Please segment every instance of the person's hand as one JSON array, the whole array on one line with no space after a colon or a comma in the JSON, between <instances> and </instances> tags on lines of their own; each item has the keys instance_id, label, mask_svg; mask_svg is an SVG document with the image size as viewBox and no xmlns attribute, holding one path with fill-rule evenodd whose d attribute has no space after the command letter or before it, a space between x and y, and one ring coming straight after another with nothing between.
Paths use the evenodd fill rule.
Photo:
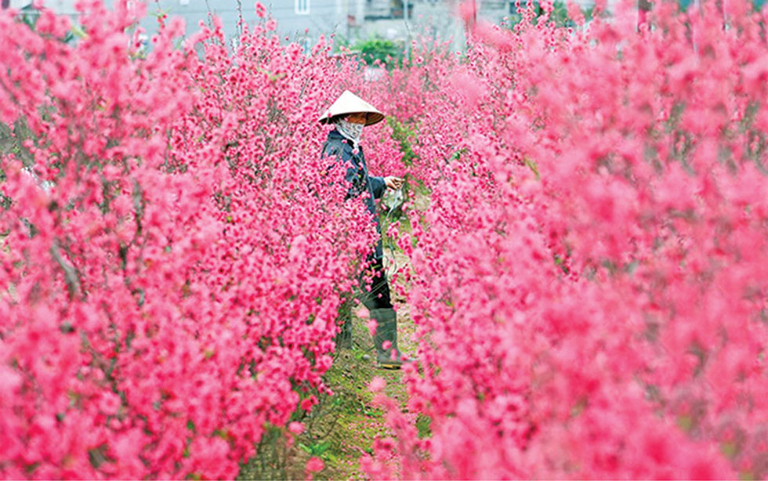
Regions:
<instances>
[{"instance_id":1,"label":"person's hand","mask_svg":"<svg viewBox=\"0 0 768 481\"><path fill-rule=\"evenodd\" d=\"M392 176L384 177L384 181L387 187L391 189L396 190L402 187L404 180L401 178L396 177Z\"/></svg>"}]
</instances>

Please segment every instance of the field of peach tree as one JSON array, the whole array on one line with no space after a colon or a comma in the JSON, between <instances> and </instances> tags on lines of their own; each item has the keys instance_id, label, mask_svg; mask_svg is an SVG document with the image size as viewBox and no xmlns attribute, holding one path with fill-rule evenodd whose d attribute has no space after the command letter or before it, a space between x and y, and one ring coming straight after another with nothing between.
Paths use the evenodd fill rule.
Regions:
<instances>
[{"instance_id":1,"label":"field of peach tree","mask_svg":"<svg viewBox=\"0 0 768 481\"><path fill-rule=\"evenodd\" d=\"M135 26L147 8L140 2L119 2L109 11L98 0L82 0L78 26L44 9L32 27L9 10L0 15L0 478L233 478L274 432L288 446L305 430L302 419L334 392L326 374L335 361L339 317L356 291L357 273L377 234L361 202L347 201L337 164L318 155L328 130L316 118L344 89L353 91L387 113L388 121L365 130L363 144L372 173L406 176L410 198L385 235L401 261L392 281L415 326L415 360L398 377L374 378L369 387L376 406L386 413L387 431L358 462L373 479L640 478L765 478L768 473L768 373L766 367L768 271L768 13L740 0L704 1L681 13L675 3L656 2L639 29L633 5L619 2L609 10L598 0L589 22L571 5L571 29L547 21L553 5L542 1L543 16L528 11L514 27L476 22L471 1L460 8L469 37L465 55L457 55L436 44L414 41L409 60L370 80L359 60L322 41L309 51L280 41L263 5L254 5L261 21L245 27L234 52L216 20L185 37L179 19L168 18L146 49ZM318 454L299 471L323 477L323 461ZM402 383L407 400L388 397L392 383Z\"/></svg>"}]
</instances>

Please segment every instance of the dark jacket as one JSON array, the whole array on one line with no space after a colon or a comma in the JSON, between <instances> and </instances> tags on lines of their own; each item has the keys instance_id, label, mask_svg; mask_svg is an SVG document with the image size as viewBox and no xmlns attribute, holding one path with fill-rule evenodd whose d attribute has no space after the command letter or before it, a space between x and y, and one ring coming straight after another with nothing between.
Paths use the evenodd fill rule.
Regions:
<instances>
[{"instance_id":1,"label":"dark jacket","mask_svg":"<svg viewBox=\"0 0 768 481\"><path fill-rule=\"evenodd\" d=\"M323 156L335 157L345 164L347 168L345 178L349 185L347 198L358 197L365 192L369 193L368 197L365 202L368 211L372 214L379 236L375 251L376 258L380 260L383 256L380 228L374 200L379 198L384 194L386 187L383 177L370 176L361 146L356 154L353 150L352 142L343 137L337 130L331 130L321 152Z\"/></svg>"}]
</instances>

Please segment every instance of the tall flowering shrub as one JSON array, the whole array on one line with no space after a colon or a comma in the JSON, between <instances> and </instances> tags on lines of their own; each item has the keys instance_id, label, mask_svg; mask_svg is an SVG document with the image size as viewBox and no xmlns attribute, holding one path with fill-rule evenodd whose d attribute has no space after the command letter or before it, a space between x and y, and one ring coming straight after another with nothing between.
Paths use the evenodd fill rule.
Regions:
<instances>
[{"instance_id":1,"label":"tall flowering shrub","mask_svg":"<svg viewBox=\"0 0 768 481\"><path fill-rule=\"evenodd\" d=\"M409 411L430 417L431 436L419 440L407 417L393 408L389 416L397 437L379 442L376 456L365 460L370 475L436 478L702 478L763 477L768 475L766 444L766 274L766 168L768 49L764 35L765 15L743 2L727 2L724 13L709 1L699 9L677 14L675 5L657 4L652 17L653 30L634 31L635 19L623 4L609 21L598 16L588 27L574 31L556 29L544 20L523 22L512 31L476 24L467 61L455 66L455 88L446 88L427 105L428 119L420 123L416 165L429 175L430 203L425 213L412 212L413 238L399 241L413 261L408 301L419 330L419 366L408 369ZM462 139L435 145L431 139Z\"/></svg>"},{"instance_id":2,"label":"tall flowering shrub","mask_svg":"<svg viewBox=\"0 0 768 481\"><path fill-rule=\"evenodd\" d=\"M327 389L319 378L331 364L336 312L375 233L362 205L343 201L346 189L333 163L318 156L325 131L316 127L315 118L342 90L362 83L362 73L354 62L329 58L324 44L308 56L295 45L279 45L271 19L245 30L238 52L229 53L217 22L183 41L181 22L170 19L145 53L131 32L143 7L119 1L111 12L98 2L80 2L82 27L74 44L62 41L73 26L44 9L34 29L13 19L12 11L0 14L0 121L11 128L11 145L0 156L3 196L0 289L0 476L14 478L192 477L233 478L240 463L251 457L267 423L283 427L297 409L310 410L317 399L311 393Z\"/></svg>"}]
</instances>

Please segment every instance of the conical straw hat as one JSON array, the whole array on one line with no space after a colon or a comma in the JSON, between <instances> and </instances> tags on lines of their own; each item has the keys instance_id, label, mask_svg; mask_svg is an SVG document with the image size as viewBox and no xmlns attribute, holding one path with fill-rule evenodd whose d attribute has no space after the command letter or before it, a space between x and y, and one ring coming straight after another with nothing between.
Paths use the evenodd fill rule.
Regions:
<instances>
[{"instance_id":1,"label":"conical straw hat","mask_svg":"<svg viewBox=\"0 0 768 481\"><path fill-rule=\"evenodd\" d=\"M342 94L325 112L318 120L322 123L328 123L334 117L347 114L362 112L367 113L366 126L376 124L384 119L384 115L377 109L356 95L346 89Z\"/></svg>"}]
</instances>

